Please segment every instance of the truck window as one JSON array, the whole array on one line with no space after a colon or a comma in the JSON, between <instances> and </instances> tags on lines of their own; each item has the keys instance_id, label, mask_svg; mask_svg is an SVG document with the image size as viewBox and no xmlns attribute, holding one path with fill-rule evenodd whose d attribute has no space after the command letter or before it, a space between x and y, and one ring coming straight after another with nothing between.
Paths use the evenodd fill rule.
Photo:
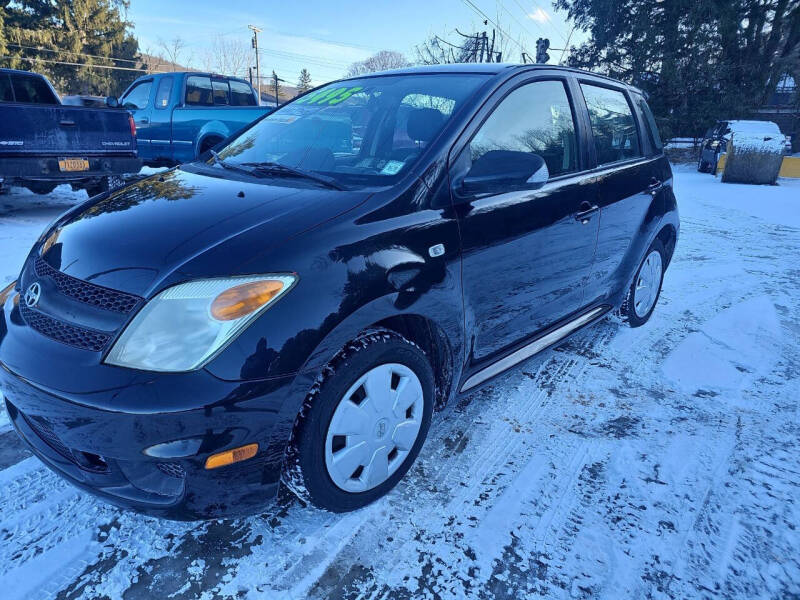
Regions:
<instances>
[{"instance_id":1,"label":"truck window","mask_svg":"<svg viewBox=\"0 0 800 600\"><path fill-rule=\"evenodd\" d=\"M597 157L598 165L608 164L642 156L636 125L631 108L624 93L618 90L582 83L581 87L588 109Z\"/></svg>"},{"instance_id":2,"label":"truck window","mask_svg":"<svg viewBox=\"0 0 800 600\"><path fill-rule=\"evenodd\" d=\"M187 105L194 105L213 106L212 86L210 77L206 76L188 76L186 84L186 96L185 100Z\"/></svg>"},{"instance_id":3,"label":"truck window","mask_svg":"<svg viewBox=\"0 0 800 600\"><path fill-rule=\"evenodd\" d=\"M155 105L156 109L163 109L168 108L173 85L173 76L166 76L161 78L157 90L155 101Z\"/></svg>"},{"instance_id":4,"label":"truck window","mask_svg":"<svg viewBox=\"0 0 800 600\"><path fill-rule=\"evenodd\" d=\"M14 98L10 80L8 75L0 73L0 102L13 102Z\"/></svg>"},{"instance_id":5,"label":"truck window","mask_svg":"<svg viewBox=\"0 0 800 600\"><path fill-rule=\"evenodd\" d=\"M212 83L214 105L229 105L229 89L228 82L224 80L214 80Z\"/></svg>"},{"instance_id":6,"label":"truck window","mask_svg":"<svg viewBox=\"0 0 800 600\"><path fill-rule=\"evenodd\" d=\"M247 83L238 81L230 81L230 93L231 99L230 104L234 106L257 106L255 95L251 87Z\"/></svg>"},{"instance_id":7,"label":"truck window","mask_svg":"<svg viewBox=\"0 0 800 600\"><path fill-rule=\"evenodd\" d=\"M136 110L145 108L148 106L152 85L152 80L135 84L133 88L123 97L122 102L124 108Z\"/></svg>"},{"instance_id":8,"label":"truck window","mask_svg":"<svg viewBox=\"0 0 800 600\"><path fill-rule=\"evenodd\" d=\"M22 103L60 105L59 101L42 77L34 76L13 74L10 76L14 92L16 102Z\"/></svg>"}]
</instances>

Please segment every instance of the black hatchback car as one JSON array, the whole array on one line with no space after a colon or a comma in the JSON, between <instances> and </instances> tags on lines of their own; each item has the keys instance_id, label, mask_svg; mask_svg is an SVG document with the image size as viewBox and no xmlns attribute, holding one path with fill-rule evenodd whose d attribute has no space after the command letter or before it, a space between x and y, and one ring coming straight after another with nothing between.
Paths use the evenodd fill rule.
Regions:
<instances>
[{"instance_id":1,"label":"black hatchback car","mask_svg":"<svg viewBox=\"0 0 800 600\"><path fill-rule=\"evenodd\" d=\"M625 84L586 72L546 66L462 65L407 69L334 82L297 98L227 141L205 160L178 167L76 206L45 231L28 256L17 282L3 291L0 318L0 382L13 426L40 459L73 483L119 505L171 518L206 518L253 513L274 499L281 482L316 505L335 511L355 510L388 492L402 478L420 452L435 409L615 310L634 327L647 322L653 310L680 231L671 171L643 94Z\"/></svg>"}]
</instances>

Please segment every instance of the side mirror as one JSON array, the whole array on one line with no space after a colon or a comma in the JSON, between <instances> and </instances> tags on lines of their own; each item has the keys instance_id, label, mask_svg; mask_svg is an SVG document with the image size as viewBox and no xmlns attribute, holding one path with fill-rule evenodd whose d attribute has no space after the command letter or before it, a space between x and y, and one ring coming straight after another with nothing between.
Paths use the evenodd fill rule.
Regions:
<instances>
[{"instance_id":1,"label":"side mirror","mask_svg":"<svg viewBox=\"0 0 800 600\"><path fill-rule=\"evenodd\" d=\"M539 155L527 152L500 150L492 150L484 154L475 161L461 182L460 191L467 195L537 189L546 183L549 178L549 171L543 158Z\"/></svg>"},{"instance_id":2,"label":"side mirror","mask_svg":"<svg viewBox=\"0 0 800 600\"><path fill-rule=\"evenodd\" d=\"M119 108L120 106L119 99L115 96L107 96L105 100L106 106L110 108Z\"/></svg>"}]
</instances>

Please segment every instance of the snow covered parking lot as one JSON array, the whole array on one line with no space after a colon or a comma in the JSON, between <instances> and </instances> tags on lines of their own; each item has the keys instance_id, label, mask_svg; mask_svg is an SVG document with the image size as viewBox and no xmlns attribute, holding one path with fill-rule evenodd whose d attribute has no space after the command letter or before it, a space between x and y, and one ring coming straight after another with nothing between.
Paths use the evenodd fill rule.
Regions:
<instances>
[{"instance_id":1,"label":"snow covered parking lot","mask_svg":"<svg viewBox=\"0 0 800 600\"><path fill-rule=\"evenodd\" d=\"M116 509L66 484L24 451L0 408L0 588L3 599L34 598L464 598L800 598L800 180L781 180L778 187L735 186L683 166L676 168L675 186L682 218L681 234L656 312L647 326L633 330L610 318L512 370L436 416L421 456L404 481L386 498L359 512L339 516L307 508L288 496L267 513L249 519L188 524L156 520ZM47 223L82 196L58 189L49 199L18 192L0 197L0 288L15 277L27 251Z\"/></svg>"}]
</instances>

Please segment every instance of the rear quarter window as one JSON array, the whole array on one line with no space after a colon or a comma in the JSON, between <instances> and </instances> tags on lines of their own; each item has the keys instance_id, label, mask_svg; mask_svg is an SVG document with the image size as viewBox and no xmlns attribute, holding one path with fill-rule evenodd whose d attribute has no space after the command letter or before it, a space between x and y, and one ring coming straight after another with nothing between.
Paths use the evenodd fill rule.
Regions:
<instances>
[{"instance_id":1,"label":"rear quarter window","mask_svg":"<svg viewBox=\"0 0 800 600\"><path fill-rule=\"evenodd\" d=\"M649 140L654 150L657 152L663 151L663 144L659 134L658 128L654 117L644 97L638 94L634 94L633 99L644 119L644 126Z\"/></svg>"},{"instance_id":2,"label":"rear quarter window","mask_svg":"<svg viewBox=\"0 0 800 600\"><path fill-rule=\"evenodd\" d=\"M164 76L159 82L156 95L155 106L158 109L166 109L169 105L169 103L173 85L173 76Z\"/></svg>"},{"instance_id":3,"label":"rear quarter window","mask_svg":"<svg viewBox=\"0 0 800 600\"><path fill-rule=\"evenodd\" d=\"M45 81L41 77L29 75L12 75L10 76L16 101L20 103L43 104L54 105L59 104L59 101Z\"/></svg>"},{"instance_id":4,"label":"rear quarter window","mask_svg":"<svg viewBox=\"0 0 800 600\"><path fill-rule=\"evenodd\" d=\"M238 81L230 81L230 104L233 106L257 106L255 95L251 87L246 83Z\"/></svg>"}]
</instances>

